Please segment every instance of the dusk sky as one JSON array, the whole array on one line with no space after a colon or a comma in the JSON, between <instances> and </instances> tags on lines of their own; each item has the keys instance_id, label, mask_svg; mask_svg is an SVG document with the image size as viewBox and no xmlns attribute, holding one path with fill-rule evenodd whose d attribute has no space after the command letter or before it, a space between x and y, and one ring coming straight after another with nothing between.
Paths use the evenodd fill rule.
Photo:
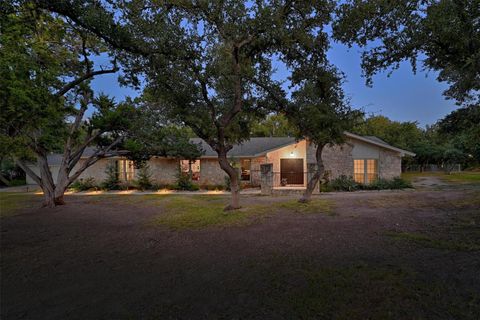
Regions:
<instances>
[{"instance_id":1,"label":"dusk sky","mask_svg":"<svg viewBox=\"0 0 480 320\"><path fill-rule=\"evenodd\" d=\"M432 124L457 108L454 101L445 99L441 93L448 87L443 83L439 83L434 72L427 73L420 71L414 76L410 64L405 63L388 78L386 73L382 73L375 76L372 88L365 86L365 79L361 77L360 54L358 49L349 49L345 46L340 44L333 44L329 54L329 60L345 73L347 82L343 85L346 95L351 98L353 107L363 109L367 114L384 115L393 120L402 121L418 121L421 126ZM119 86L116 80L118 75L104 75L96 78L93 82L93 86L96 91L101 91L115 97L118 102L127 96L135 96L139 94L132 89ZM282 69L278 72L281 76Z\"/></svg>"}]
</instances>

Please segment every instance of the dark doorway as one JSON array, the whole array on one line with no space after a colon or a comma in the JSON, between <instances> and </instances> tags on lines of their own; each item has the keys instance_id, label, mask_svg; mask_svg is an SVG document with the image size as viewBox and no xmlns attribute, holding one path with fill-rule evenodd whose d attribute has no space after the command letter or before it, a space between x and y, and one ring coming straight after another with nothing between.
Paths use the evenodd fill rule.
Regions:
<instances>
[{"instance_id":1,"label":"dark doorway","mask_svg":"<svg viewBox=\"0 0 480 320\"><path fill-rule=\"evenodd\" d=\"M280 159L280 175L281 181L286 181L286 184L290 185L295 184L303 185L304 183L303 159Z\"/></svg>"}]
</instances>

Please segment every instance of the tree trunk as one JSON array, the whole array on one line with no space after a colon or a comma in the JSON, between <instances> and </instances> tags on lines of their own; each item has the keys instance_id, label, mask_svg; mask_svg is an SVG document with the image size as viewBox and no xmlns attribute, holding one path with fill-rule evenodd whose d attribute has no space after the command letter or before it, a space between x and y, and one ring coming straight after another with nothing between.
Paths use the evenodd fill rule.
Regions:
<instances>
[{"instance_id":1,"label":"tree trunk","mask_svg":"<svg viewBox=\"0 0 480 320\"><path fill-rule=\"evenodd\" d=\"M310 201L313 192L318 182L319 184L320 179L324 174L325 169L322 158L322 152L325 145L326 144L321 144L317 145L316 153L317 169L315 173L308 182L307 187L302 197L299 201L299 202L306 203Z\"/></svg>"},{"instance_id":2,"label":"tree trunk","mask_svg":"<svg viewBox=\"0 0 480 320\"><path fill-rule=\"evenodd\" d=\"M239 179L237 170L231 166L227 159L226 152L218 152L218 159L220 167L226 172L230 179L231 201L230 205L224 208L224 211L234 210L240 208L240 196Z\"/></svg>"}]
</instances>

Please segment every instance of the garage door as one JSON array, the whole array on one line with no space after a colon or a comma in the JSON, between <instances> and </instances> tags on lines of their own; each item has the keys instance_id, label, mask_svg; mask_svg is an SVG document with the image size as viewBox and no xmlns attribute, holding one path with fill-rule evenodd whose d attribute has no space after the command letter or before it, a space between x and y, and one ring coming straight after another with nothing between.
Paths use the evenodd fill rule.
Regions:
<instances>
[{"instance_id":1,"label":"garage door","mask_svg":"<svg viewBox=\"0 0 480 320\"><path fill-rule=\"evenodd\" d=\"M304 174L303 163L304 163L303 159L280 159L280 172L281 180L286 179L287 184L291 185L293 184L304 185Z\"/></svg>"}]
</instances>

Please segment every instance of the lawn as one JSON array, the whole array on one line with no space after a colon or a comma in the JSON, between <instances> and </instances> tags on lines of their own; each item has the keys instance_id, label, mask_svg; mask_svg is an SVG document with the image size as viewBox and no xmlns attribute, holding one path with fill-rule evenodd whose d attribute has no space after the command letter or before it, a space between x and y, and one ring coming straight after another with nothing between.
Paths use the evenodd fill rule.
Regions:
<instances>
[{"instance_id":1,"label":"lawn","mask_svg":"<svg viewBox=\"0 0 480 320\"><path fill-rule=\"evenodd\" d=\"M42 198L33 195L1 194L2 208L9 208L1 224L1 281L2 319L221 319L477 319L480 312L480 280L477 273L480 260L480 190L453 190L339 193L316 196L310 204L299 204L295 197L243 196L241 210L224 213L223 208L230 200L224 195L124 195L66 196L67 205L51 209L38 209Z\"/></svg>"},{"instance_id":2,"label":"lawn","mask_svg":"<svg viewBox=\"0 0 480 320\"><path fill-rule=\"evenodd\" d=\"M408 172L402 173L402 179L407 180L405 181L413 182L419 178L426 177L435 177L440 179L446 182L458 183L475 184L480 183L480 172L466 171L461 172L448 174L441 172Z\"/></svg>"},{"instance_id":3,"label":"lawn","mask_svg":"<svg viewBox=\"0 0 480 320\"><path fill-rule=\"evenodd\" d=\"M26 209L32 209L38 207L42 201L41 196L32 194L3 192L0 192L0 218L2 218L14 215Z\"/></svg>"}]
</instances>

